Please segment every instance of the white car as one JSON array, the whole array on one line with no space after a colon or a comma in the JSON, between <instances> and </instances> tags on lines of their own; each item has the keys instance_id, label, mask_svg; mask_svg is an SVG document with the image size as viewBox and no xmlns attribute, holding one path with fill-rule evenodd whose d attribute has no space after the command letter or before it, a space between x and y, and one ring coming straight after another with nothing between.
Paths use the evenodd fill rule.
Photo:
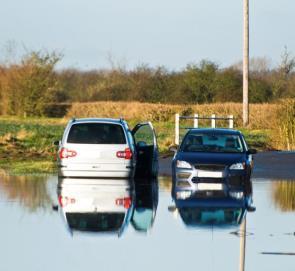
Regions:
<instances>
[{"instance_id":1,"label":"white car","mask_svg":"<svg viewBox=\"0 0 295 271\"><path fill-rule=\"evenodd\" d=\"M158 169L158 150L155 132L150 122L138 123L131 132L126 121L122 119L111 119L89 118L87 119L72 119L66 127L61 141L55 142L59 146L58 155L58 173L59 177L92 177L125 178L133 177L135 173L146 177L150 175L156 176Z\"/></svg>"}]
</instances>

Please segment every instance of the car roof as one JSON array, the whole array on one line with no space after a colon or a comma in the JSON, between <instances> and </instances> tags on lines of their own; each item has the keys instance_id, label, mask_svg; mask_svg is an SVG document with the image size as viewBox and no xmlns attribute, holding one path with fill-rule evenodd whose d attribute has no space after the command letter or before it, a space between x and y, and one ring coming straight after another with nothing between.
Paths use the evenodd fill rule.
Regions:
<instances>
[{"instance_id":1,"label":"car roof","mask_svg":"<svg viewBox=\"0 0 295 271\"><path fill-rule=\"evenodd\" d=\"M126 121L122 119L104 118L80 118L76 119L74 118L70 121L72 124L81 123L105 123L122 124L126 124Z\"/></svg>"},{"instance_id":2,"label":"car roof","mask_svg":"<svg viewBox=\"0 0 295 271\"><path fill-rule=\"evenodd\" d=\"M233 129L217 128L191 128L188 133L195 133L212 134L216 134L233 135L241 135L241 132L237 130Z\"/></svg>"}]
</instances>

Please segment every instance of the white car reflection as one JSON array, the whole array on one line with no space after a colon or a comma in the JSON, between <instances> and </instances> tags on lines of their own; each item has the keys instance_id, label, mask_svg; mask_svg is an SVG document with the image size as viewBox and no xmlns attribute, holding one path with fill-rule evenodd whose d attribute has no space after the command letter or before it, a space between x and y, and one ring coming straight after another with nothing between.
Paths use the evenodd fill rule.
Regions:
<instances>
[{"instance_id":1,"label":"white car reflection","mask_svg":"<svg viewBox=\"0 0 295 271\"><path fill-rule=\"evenodd\" d=\"M66 222L68 228L71 234L86 232L110 234L116 234L120 237L130 220L133 206L133 197L132 182L127 179L116 179L112 180L108 179L96 179L67 178L63 179L59 179L58 199L62 215Z\"/></svg>"}]
</instances>

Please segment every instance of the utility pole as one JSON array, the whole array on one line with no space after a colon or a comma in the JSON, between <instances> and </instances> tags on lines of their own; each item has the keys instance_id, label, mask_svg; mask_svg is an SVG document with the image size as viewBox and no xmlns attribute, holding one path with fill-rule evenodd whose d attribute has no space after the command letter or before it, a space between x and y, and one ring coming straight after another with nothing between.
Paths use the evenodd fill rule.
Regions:
<instances>
[{"instance_id":1,"label":"utility pole","mask_svg":"<svg viewBox=\"0 0 295 271\"><path fill-rule=\"evenodd\" d=\"M243 14L244 19L243 48L243 126L247 126L249 122L249 105L248 94L249 82L248 84L249 76L249 0L243 0Z\"/></svg>"}]
</instances>

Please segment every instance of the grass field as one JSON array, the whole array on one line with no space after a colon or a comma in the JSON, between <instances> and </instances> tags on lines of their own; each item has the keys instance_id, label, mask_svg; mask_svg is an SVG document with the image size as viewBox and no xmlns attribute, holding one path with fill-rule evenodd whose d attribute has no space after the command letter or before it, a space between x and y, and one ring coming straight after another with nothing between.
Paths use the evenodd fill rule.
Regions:
<instances>
[{"instance_id":1,"label":"grass field","mask_svg":"<svg viewBox=\"0 0 295 271\"><path fill-rule=\"evenodd\" d=\"M61 137L65 125L65 121L61 119L49 119L31 118L27 119L8 117L0 117L0 167L5 170L13 174L34 173L50 173L55 171L55 164L54 159L56 151L56 147L52 143Z\"/></svg>"}]
</instances>

